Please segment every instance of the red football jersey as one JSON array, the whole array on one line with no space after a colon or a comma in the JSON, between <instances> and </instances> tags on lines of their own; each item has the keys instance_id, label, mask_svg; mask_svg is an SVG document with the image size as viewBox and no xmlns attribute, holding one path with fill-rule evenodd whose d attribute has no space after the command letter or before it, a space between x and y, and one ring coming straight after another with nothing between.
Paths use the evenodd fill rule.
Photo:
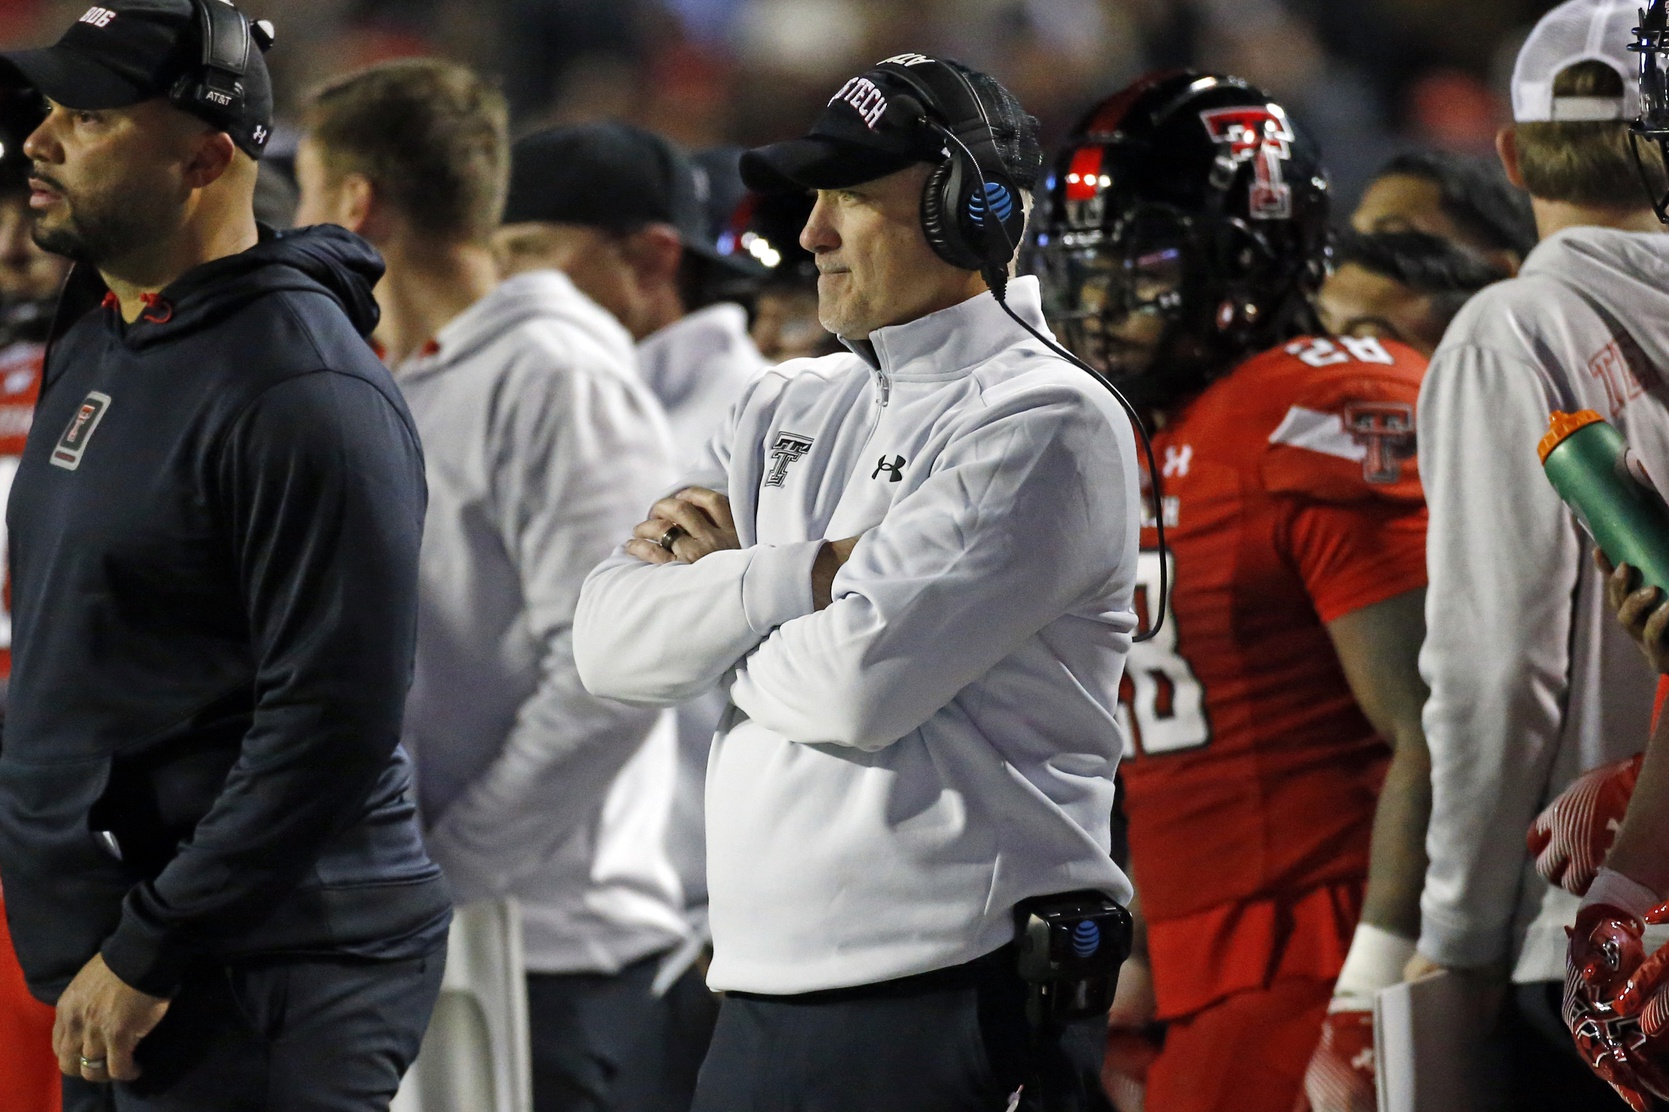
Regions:
<instances>
[{"instance_id":1,"label":"red football jersey","mask_svg":"<svg viewBox=\"0 0 1669 1112\"><path fill-rule=\"evenodd\" d=\"M1292 938L1291 907L1308 893L1315 922L1297 932L1349 938L1367 868L1372 817L1389 752L1353 699L1325 625L1343 615L1425 585L1425 510L1414 455L1414 411L1424 360L1407 348L1369 338L1303 338L1253 358L1209 387L1153 436L1162 476L1172 591L1161 634L1131 649L1121 692L1131 863L1150 931L1162 1013L1180 1015L1217 992L1253 986L1230 981L1267 977L1284 959L1276 950ZM1158 604L1160 557L1151 523L1143 531L1138 608ZM1311 940L1301 962L1306 975L1333 976L1344 953L1337 945ZM1191 969L1164 968L1166 953L1192 953Z\"/></svg>"},{"instance_id":2,"label":"red football jersey","mask_svg":"<svg viewBox=\"0 0 1669 1112\"><path fill-rule=\"evenodd\" d=\"M44 356L44 344L19 342L0 350L0 567L3 571L3 592L0 596L0 678L9 677L11 666L11 646L12 630L10 600L9 550L4 523L4 511L12 482L17 470L31 424L40 387Z\"/></svg>"}]
</instances>

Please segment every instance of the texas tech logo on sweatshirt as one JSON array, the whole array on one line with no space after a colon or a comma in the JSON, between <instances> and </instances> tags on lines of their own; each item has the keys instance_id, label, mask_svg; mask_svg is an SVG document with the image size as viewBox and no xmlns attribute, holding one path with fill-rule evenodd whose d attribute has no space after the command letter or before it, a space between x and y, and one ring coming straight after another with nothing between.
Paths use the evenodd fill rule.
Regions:
<instances>
[{"instance_id":1,"label":"texas tech logo on sweatshirt","mask_svg":"<svg viewBox=\"0 0 1669 1112\"><path fill-rule=\"evenodd\" d=\"M88 443L111 402L110 396L100 392L94 391L89 393L74 415L53 449L50 462L54 465L72 471L78 469Z\"/></svg>"}]
</instances>

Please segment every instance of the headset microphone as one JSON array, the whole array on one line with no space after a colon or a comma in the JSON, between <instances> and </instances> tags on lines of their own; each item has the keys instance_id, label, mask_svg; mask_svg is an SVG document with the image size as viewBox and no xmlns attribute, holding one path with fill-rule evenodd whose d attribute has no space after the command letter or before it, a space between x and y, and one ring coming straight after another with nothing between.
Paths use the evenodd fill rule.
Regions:
<instances>
[{"instance_id":1,"label":"headset microphone","mask_svg":"<svg viewBox=\"0 0 1669 1112\"><path fill-rule=\"evenodd\" d=\"M1149 435L1139 414L1113 382L1103 373L1064 348L1019 316L1007 303L1008 265L1018 252L1019 244L1009 231L1004 219L982 220L977 221L986 233L979 270L998 304L1019 325L1041 343L1081 369L1112 394L1129 417L1141 441L1147 465L1159 560L1160 580L1159 603L1148 630L1133 637L1137 643L1153 639L1161 630L1168 607L1169 579L1169 554L1165 537L1161 477ZM981 184L976 196L987 203L1004 189L989 182L975 154L952 129L936 119L919 99L906 93L892 96L888 109L898 109L907 125L925 126L948 141L946 152L951 163L960 156ZM939 195L937 174L929 182L923 197L923 218L931 243L940 217L934 205ZM989 222L996 225L1006 243L989 234ZM986 215L998 215L987 208Z\"/></svg>"}]
</instances>

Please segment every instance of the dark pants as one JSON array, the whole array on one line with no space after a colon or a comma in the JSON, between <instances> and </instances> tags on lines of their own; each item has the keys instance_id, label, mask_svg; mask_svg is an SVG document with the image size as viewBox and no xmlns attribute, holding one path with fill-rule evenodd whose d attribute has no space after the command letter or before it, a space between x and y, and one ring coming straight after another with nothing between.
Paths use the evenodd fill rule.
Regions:
<instances>
[{"instance_id":1,"label":"dark pants","mask_svg":"<svg viewBox=\"0 0 1669 1112\"><path fill-rule=\"evenodd\" d=\"M135 1052L143 1076L135 1082L101 1085L66 1077L63 1088L65 1112L380 1112L387 1109L405 1071L415 1057L439 991L446 955L443 947L423 958L385 962L345 959L266 959L206 967L188 977L162 1020Z\"/></svg>"},{"instance_id":2,"label":"dark pants","mask_svg":"<svg viewBox=\"0 0 1669 1112\"><path fill-rule=\"evenodd\" d=\"M535 1112L688 1112L698 1072L712 1033L719 1005L694 967L657 999L650 991L662 957L658 955L627 966L617 974L529 974L528 989Z\"/></svg>"},{"instance_id":3,"label":"dark pants","mask_svg":"<svg viewBox=\"0 0 1669 1112\"><path fill-rule=\"evenodd\" d=\"M1617 1094L1583 1062L1561 1017L1563 985L1557 982L1515 984L1506 1007L1502 1026L1507 1048L1509 1072L1509 1106L1512 1112L1616 1112L1626 1107Z\"/></svg>"},{"instance_id":4,"label":"dark pants","mask_svg":"<svg viewBox=\"0 0 1669 1112\"><path fill-rule=\"evenodd\" d=\"M1074 1025L1034 1046L1024 1015L1027 989L1015 971L1012 947L965 965L875 985L792 996L726 995L696 1093L693 1112L1006 1112L1022 1084L1027 1086L1020 1108L1071 1111L1107 1108L1097 1083L1106 1025L1100 1018ZM1048 1103L1041 1103L1032 1077L1034 1052L1049 1056L1057 1088Z\"/></svg>"}]
</instances>

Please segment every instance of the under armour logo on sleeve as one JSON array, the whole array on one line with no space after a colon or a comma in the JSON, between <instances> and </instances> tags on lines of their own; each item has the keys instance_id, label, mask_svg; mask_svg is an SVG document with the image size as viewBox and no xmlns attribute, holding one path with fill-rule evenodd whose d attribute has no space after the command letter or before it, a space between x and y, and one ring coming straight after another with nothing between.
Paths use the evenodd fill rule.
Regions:
<instances>
[{"instance_id":1,"label":"under armour logo on sleeve","mask_svg":"<svg viewBox=\"0 0 1669 1112\"><path fill-rule=\"evenodd\" d=\"M884 455L879 461L871 475L872 479L878 478L883 472L889 473L889 482L902 482L902 470L907 461L901 456L895 456L890 462Z\"/></svg>"}]
</instances>

